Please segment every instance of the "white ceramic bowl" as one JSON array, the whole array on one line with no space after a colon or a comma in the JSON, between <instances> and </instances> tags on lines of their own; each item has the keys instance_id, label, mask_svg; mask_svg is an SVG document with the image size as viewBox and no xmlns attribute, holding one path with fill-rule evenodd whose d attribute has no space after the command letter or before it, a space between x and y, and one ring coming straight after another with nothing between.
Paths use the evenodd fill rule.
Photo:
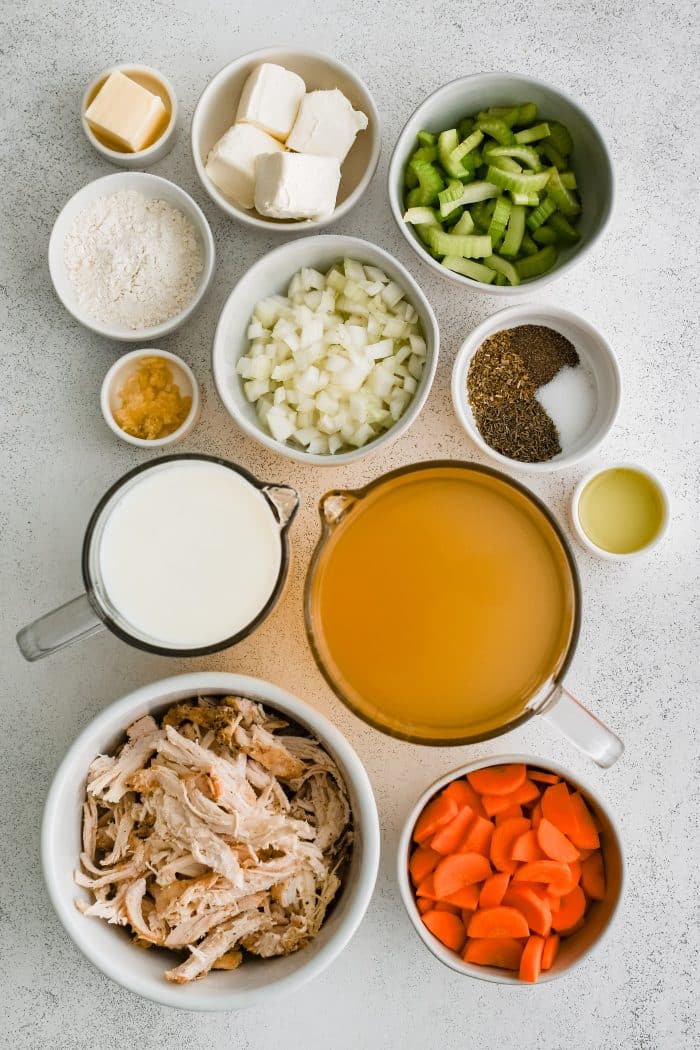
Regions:
<instances>
[{"instance_id":1,"label":"white ceramic bowl","mask_svg":"<svg viewBox=\"0 0 700 1050\"><path fill-rule=\"evenodd\" d=\"M51 901L65 929L86 957L109 977L131 991L161 1004L191 1010L231 1010L268 1002L278 996L294 992L330 965L352 938L369 905L377 875L380 845L378 816L370 782L359 757L339 731L311 707L280 688L254 678L229 673L201 672L180 675L147 685L110 705L85 728L66 754L54 778L44 809L41 844L43 873ZM356 838L344 887L317 937L307 947L292 955L264 960L249 960L236 972L212 972L204 980L185 985L170 985L162 975L173 955L161 950L144 951L133 945L124 930L78 912L74 902L79 896L89 900L89 894L75 885L73 878L80 851L81 810L88 766L98 753L107 753L121 741L128 725L146 713L160 714L173 703L194 695L225 695L234 693L247 696L274 708L308 729L327 749L337 763L345 779L351 800Z\"/></svg>"},{"instance_id":2,"label":"white ceramic bowl","mask_svg":"<svg viewBox=\"0 0 700 1050\"><path fill-rule=\"evenodd\" d=\"M564 309L536 304L525 304L505 309L489 317L468 336L459 351L454 362L452 378L452 397L456 414L470 438L484 454L499 465L532 474L540 474L567 468L592 453L602 442L613 426L620 406L622 391L620 368L610 344L599 330L583 318ZM476 351L488 337L499 331L522 325L542 325L553 329L569 339L579 354L581 365L586 368L593 380L596 404L593 416L587 428L574 445L548 461L540 463L525 463L508 458L491 448L483 439L476 424L467 396L467 378L471 360Z\"/></svg>"},{"instance_id":3,"label":"white ceramic bowl","mask_svg":"<svg viewBox=\"0 0 700 1050\"><path fill-rule=\"evenodd\" d=\"M191 197L177 185L161 177L146 172L118 172L100 178L86 185L73 196L62 209L54 224L49 243L48 258L50 274L57 296L72 316L84 326L102 336L116 341L141 343L158 339L178 329L191 317L200 304L212 280L215 262L215 248L212 234L204 214ZM77 215L94 200L123 191L135 191L150 199L159 199L180 210L192 223L197 235L201 249L203 266L197 287L189 304L176 315L158 325L138 330L112 324L106 324L92 317L79 302L67 273L64 258L64 240Z\"/></svg>"},{"instance_id":4,"label":"white ceramic bowl","mask_svg":"<svg viewBox=\"0 0 700 1050\"><path fill-rule=\"evenodd\" d=\"M235 286L223 308L215 334L213 353L213 369L216 386L224 406L243 431L267 447L291 459L322 466L335 466L354 461L390 443L406 430L418 416L428 396L436 370L439 348L438 326L431 306L415 280L399 262L378 246L357 238L334 235L321 235L292 241L271 251L250 268ZM360 448L333 455L317 455L273 438L260 421L255 408L246 398L242 381L235 371L236 363L248 348L247 330L254 307L261 299L273 294L285 293L292 277L301 267L312 267L324 272L345 256L382 269L406 291L406 296L418 313L427 347L425 367L416 392L404 413L394 425L373 441Z\"/></svg>"},{"instance_id":5,"label":"white ceramic bowl","mask_svg":"<svg viewBox=\"0 0 700 1050\"><path fill-rule=\"evenodd\" d=\"M292 234L311 229L318 230L345 216L365 192L377 167L381 144L379 117L375 103L363 82L342 62L314 51L283 47L275 47L246 54L227 65L212 79L199 100L192 120L191 143L195 168L204 188L210 197L227 215L247 225L273 233ZM208 154L217 141L234 123L238 102L246 80L255 67L266 62L276 63L301 76L308 91L339 88L356 109L364 112L368 119L368 127L359 133L341 168L341 180L334 213L323 220L277 220L264 217L254 210L248 211L227 200L204 171Z\"/></svg>"},{"instance_id":6,"label":"white ceramic bowl","mask_svg":"<svg viewBox=\"0 0 700 1050\"><path fill-rule=\"evenodd\" d=\"M452 81L432 93L411 116L399 136L389 167L388 186L391 209L400 231L422 260L443 277L477 292L502 297L512 297L541 288L569 270L583 258L603 233L609 221L614 201L614 175L611 157L598 126L572 98L553 87L522 74L493 72L476 74ZM575 145L572 164L582 202L582 212L578 228L582 236L578 243L561 251L556 267L545 275L525 281L520 287L485 285L446 269L425 250L413 227L404 222L403 183L406 164L416 145L416 135L421 129L437 133L456 125L460 119L494 105L509 105L527 101L536 102L541 119L549 118L565 123L571 132Z\"/></svg>"},{"instance_id":7,"label":"white ceramic bowl","mask_svg":"<svg viewBox=\"0 0 700 1050\"><path fill-rule=\"evenodd\" d=\"M81 124L86 137L95 150L103 157L114 165L130 169L140 169L145 168L163 159L171 150L175 142L178 117L178 105L175 91L169 80L158 71L148 66L128 64L118 64L102 72L88 85L81 102ZM85 117L85 112L110 74L118 71L160 97L164 104L169 117L167 124L157 139L149 146L134 153L109 147L96 136Z\"/></svg>"},{"instance_id":8,"label":"white ceramic bowl","mask_svg":"<svg viewBox=\"0 0 700 1050\"><path fill-rule=\"evenodd\" d=\"M530 755L515 754L495 756L470 762L444 775L424 791L409 814L402 831L398 848L397 871L400 894L409 917L421 940L437 959L458 973L493 983L501 983L526 989L534 986L520 981L514 972L495 967L488 967L464 962L458 954L445 947L425 926L418 911L408 871L413 829L420 814L428 801L451 781L482 768L507 763L523 763L557 774L579 790L593 812L601 829L601 847L605 862L607 890L605 900L593 904L588 912L584 926L571 936L562 939L555 962L548 971L543 971L539 979L540 984L552 981L571 971L595 948L600 944L610 931L624 890L625 866L620 833L610 812L595 792L567 769L554 762Z\"/></svg>"},{"instance_id":9,"label":"white ceramic bowl","mask_svg":"<svg viewBox=\"0 0 700 1050\"><path fill-rule=\"evenodd\" d=\"M570 510L572 524L578 539L587 550L604 560L613 561L629 561L645 555L661 543L668 531L671 513L670 498L667 489L657 474L641 464L630 462L606 464L591 471L583 477L574 490L571 501ZM583 528L579 514L579 504L581 496L588 483L600 474L614 469L628 469L636 471L650 479L655 485L663 506L663 519L658 533L648 544L639 550L628 553L613 553L597 546L590 538Z\"/></svg>"},{"instance_id":10,"label":"white ceramic bowl","mask_svg":"<svg viewBox=\"0 0 700 1050\"><path fill-rule=\"evenodd\" d=\"M142 348L128 353L117 360L108 371L103 381L100 400L103 417L111 430L122 440L137 447L152 449L159 449L179 442L188 435L196 424L200 411L200 397L199 386L192 370L180 357L167 351L154 348ZM120 393L127 379L136 372L143 358L163 358L169 365L173 375L173 380L183 397L190 396L192 400L190 410L183 422L176 430L162 438L149 440L136 437L123 430L116 421L114 413L121 406Z\"/></svg>"}]
</instances>

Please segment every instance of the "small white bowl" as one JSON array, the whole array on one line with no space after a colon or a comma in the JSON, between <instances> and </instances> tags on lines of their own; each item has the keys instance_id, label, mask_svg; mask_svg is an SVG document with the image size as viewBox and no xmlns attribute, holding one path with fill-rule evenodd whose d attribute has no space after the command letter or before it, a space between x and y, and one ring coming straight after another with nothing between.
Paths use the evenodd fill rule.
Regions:
<instances>
[{"instance_id":1,"label":"small white bowl","mask_svg":"<svg viewBox=\"0 0 700 1050\"><path fill-rule=\"evenodd\" d=\"M533 304L525 304L505 309L489 317L468 336L456 356L452 377L452 398L457 417L471 439L484 454L500 465L527 473L540 474L567 468L592 453L602 442L614 424L621 403L622 389L620 369L612 347L600 331L584 318L562 308ZM548 327L560 333L572 343L579 355L581 364L591 376L595 385L596 408L588 427L573 447L545 462L525 463L506 457L490 447L481 436L468 401L467 378L472 357L487 338L497 332L522 325L539 325Z\"/></svg>"},{"instance_id":2,"label":"small white bowl","mask_svg":"<svg viewBox=\"0 0 700 1050\"><path fill-rule=\"evenodd\" d=\"M470 762L441 777L425 790L411 811L403 827L398 848L397 873L401 897L412 924L425 945L439 961L458 973L489 982L505 984L525 989L532 988L531 984L520 981L516 972L464 962L458 954L445 947L425 926L418 911L408 869L413 830L420 814L430 799L449 783L479 769L507 763L523 763L559 775L580 792L591 809L601 829L601 848L605 862L607 891L605 900L594 903L587 914L584 926L571 936L563 939L552 967L541 974L538 984L550 982L570 972L595 948L600 945L612 927L625 886L625 865L620 832L612 815L597 794L577 776L557 763L531 755L516 754L495 756Z\"/></svg>"},{"instance_id":3,"label":"small white bowl","mask_svg":"<svg viewBox=\"0 0 700 1050\"><path fill-rule=\"evenodd\" d=\"M178 117L178 103L174 88L168 79L158 71L148 66L128 64L118 64L102 72L88 85L81 102L81 123L86 137L95 150L114 165L130 169L140 169L145 168L163 159L172 149L175 142ZM135 153L108 146L96 135L85 118L85 112L110 74L118 71L161 98L169 116L168 123L158 138L149 146Z\"/></svg>"},{"instance_id":4,"label":"small white bowl","mask_svg":"<svg viewBox=\"0 0 700 1050\"><path fill-rule=\"evenodd\" d=\"M478 293L509 298L543 287L569 270L583 258L602 235L609 221L614 202L615 182L611 157L598 126L571 97L549 85L522 74L491 72L471 75L446 84L431 94L410 117L399 136L389 167L388 184L390 205L396 222L402 234L420 258L444 278ZM403 221L404 211L403 196L405 167L416 145L416 135L421 129L437 133L454 126L464 117L495 105L510 105L531 100L537 104L541 120L548 118L566 123L574 140L572 167L576 174L582 203L582 211L578 228L582 237L577 244L561 250L557 264L549 273L525 281L519 286L484 284L448 270L428 253L412 227Z\"/></svg>"},{"instance_id":5,"label":"small white bowl","mask_svg":"<svg viewBox=\"0 0 700 1050\"><path fill-rule=\"evenodd\" d=\"M55 221L49 242L48 255L49 270L56 294L70 314L86 328L106 338L123 342L146 342L159 339L181 327L197 310L209 287L214 273L215 257L215 245L209 225L202 211L191 197L177 185L161 177L146 172L118 172L97 179L83 187L65 205ZM92 317L79 302L66 270L64 255L65 238L78 214L95 200L121 191L135 191L150 199L162 200L181 211L192 223L197 235L202 255L202 271L191 301L182 311L158 325L138 330L116 325L106 324Z\"/></svg>"},{"instance_id":6,"label":"small white bowl","mask_svg":"<svg viewBox=\"0 0 700 1050\"><path fill-rule=\"evenodd\" d=\"M244 432L270 449L299 462L323 466L336 466L354 461L392 442L408 429L419 414L428 396L436 370L439 350L439 331L432 307L412 276L394 257L374 244L357 238L337 235L320 235L292 241L271 251L250 268L235 286L222 310L215 334L213 350L213 372L218 393L227 411ZM301 267L311 267L324 272L345 257L380 268L406 291L406 296L418 313L427 347L425 366L415 394L404 413L395 424L373 441L360 448L333 455L312 454L289 443L277 441L265 428L258 417L256 409L246 398L242 381L234 369L238 360L246 351L249 343L246 333L254 307L262 299L273 294L285 294L291 278Z\"/></svg>"},{"instance_id":7,"label":"small white bowl","mask_svg":"<svg viewBox=\"0 0 700 1050\"><path fill-rule=\"evenodd\" d=\"M602 466L591 471L583 477L574 490L571 500L570 513L572 524L577 537L583 546L601 559L612 561L629 561L645 555L660 544L666 535L670 524L671 508L668 491L658 475L645 466L631 462L621 462ZM579 515L579 505L581 494L591 480L601 474L613 469L629 469L644 475L654 483L663 505L664 515L659 531L649 543L639 550L628 553L614 553L599 547L591 540L583 528Z\"/></svg>"},{"instance_id":8,"label":"small white bowl","mask_svg":"<svg viewBox=\"0 0 700 1050\"><path fill-rule=\"evenodd\" d=\"M149 684L110 705L89 723L69 749L55 775L44 809L41 838L42 867L49 897L65 929L79 949L103 973L132 992L163 1005L191 1010L233 1010L269 1002L281 995L293 993L329 966L347 945L360 924L370 902L377 875L380 848L379 819L369 778L355 751L336 728L309 705L276 686L254 678L230 673L200 672L176 676ZM127 727L137 718L149 713L159 715L173 703L195 695L245 695L281 712L304 727L323 744L339 766L348 789L354 821L355 839L351 861L340 893L317 937L305 948L289 956L250 961L234 972L212 972L204 980L185 985L171 985L162 975L172 957L162 950L145 951L133 945L124 930L80 913L74 903L77 898L89 899L89 893L75 885L74 876L80 853L81 812L88 766L98 754L106 754L122 740Z\"/></svg>"},{"instance_id":9,"label":"small white bowl","mask_svg":"<svg viewBox=\"0 0 700 1050\"><path fill-rule=\"evenodd\" d=\"M129 352L116 361L108 371L103 381L100 402L103 416L108 426L121 440L138 447L152 449L158 449L177 443L186 437L194 427L200 414L200 395L199 386L192 370L180 357L167 351L153 348L143 348ZM123 430L116 421L114 414L117 409L121 407L120 393L126 380L135 372L143 358L155 358L166 360L171 367L174 382L183 397L190 396L192 400L189 413L181 425L173 432L161 438L148 440L136 437Z\"/></svg>"},{"instance_id":10,"label":"small white bowl","mask_svg":"<svg viewBox=\"0 0 700 1050\"><path fill-rule=\"evenodd\" d=\"M273 233L292 234L311 229L318 230L342 218L354 207L366 190L376 170L381 146L379 115L372 97L364 84L355 73L340 61L314 51L275 47L250 53L240 57L220 70L205 89L196 107L192 122L191 141L194 164L201 183L212 200L229 216L246 225ZM356 109L364 112L368 119L368 127L359 133L341 168L341 179L335 211L322 220L277 220L262 216L255 210L245 210L227 199L208 177L205 168L208 155L213 146L234 123L239 99L248 76L257 66L266 62L275 63L301 76L308 91L339 88Z\"/></svg>"}]
</instances>

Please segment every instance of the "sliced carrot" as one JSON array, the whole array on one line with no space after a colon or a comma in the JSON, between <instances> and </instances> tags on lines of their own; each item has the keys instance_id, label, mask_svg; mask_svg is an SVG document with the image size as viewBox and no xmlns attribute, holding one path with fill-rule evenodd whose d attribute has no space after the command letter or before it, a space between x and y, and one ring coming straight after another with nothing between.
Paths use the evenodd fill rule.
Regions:
<instances>
[{"instance_id":1,"label":"sliced carrot","mask_svg":"<svg viewBox=\"0 0 700 1050\"><path fill-rule=\"evenodd\" d=\"M560 938L558 934L554 933L548 936L545 940L545 944L543 950L541 964L543 970L549 970L551 967L557 954L560 942Z\"/></svg>"},{"instance_id":2,"label":"sliced carrot","mask_svg":"<svg viewBox=\"0 0 700 1050\"><path fill-rule=\"evenodd\" d=\"M494 827L491 821L480 815L474 816L474 818L462 842L459 847L459 852L475 852L483 855L488 856L492 836L494 832Z\"/></svg>"},{"instance_id":3,"label":"sliced carrot","mask_svg":"<svg viewBox=\"0 0 700 1050\"><path fill-rule=\"evenodd\" d=\"M527 889L535 893L542 900L548 901L551 895L548 892L547 884L542 883L523 881L519 881L516 883L511 883L510 889L517 887L518 889L522 888Z\"/></svg>"},{"instance_id":4,"label":"sliced carrot","mask_svg":"<svg viewBox=\"0 0 700 1050\"><path fill-rule=\"evenodd\" d=\"M545 899L549 905L551 913L553 914L559 910L561 906L561 896L549 893L547 893Z\"/></svg>"},{"instance_id":5,"label":"sliced carrot","mask_svg":"<svg viewBox=\"0 0 700 1050\"><path fill-rule=\"evenodd\" d=\"M477 883L463 887L454 893L449 895L445 900L449 904L456 906L460 909L475 910L478 905L480 889Z\"/></svg>"},{"instance_id":6,"label":"sliced carrot","mask_svg":"<svg viewBox=\"0 0 700 1050\"><path fill-rule=\"evenodd\" d=\"M524 782L526 777L526 769L525 764L506 764L490 766L467 774L467 778L472 787L481 795L501 795L510 794Z\"/></svg>"},{"instance_id":7,"label":"sliced carrot","mask_svg":"<svg viewBox=\"0 0 700 1050\"><path fill-rule=\"evenodd\" d=\"M518 970L523 949L522 943L514 938L481 938L468 940L467 946L461 958L466 962L512 970Z\"/></svg>"},{"instance_id":8,"label":"sliced carrot","mask_svg":"<svg viewBox=\"0 0 700 1050\"><path fill-rule=\"evenodd\" d=\"M543 899L535 892L527 888L522 888L516 883L505 894L503 902L506 906L513 907L520 911L526 920L531 931L542 936L549 935L552 925L552 913L548 901Z\"/></svg>"},{"instance_id":9,"label":"sliced carrot","mask_svg":"<svg viewBox=\"0 0 700 1050\"><path fill-rule=\"evenodd\" d=\"M432 837L430 841L430 848L439 854L446 855L455 851L464 837L474 814L473 808L466 806L462 806L453 819L438 830Z\"/></svg>"},{"instance_id":10,"label":"sliced carrot","mask_svg":"<svg viewBox=\"0 0 700 1050\"><path fill-rule=\"evenodd\" d=\"M513 844L512 853L512 859L516 861L527 862L544 859L545 855L539 845L537 838L537 832L533 830L528 830L517 838Z\"/></svg>"},{"instance_id":11,"label":"sliced carrot","mask_svg":"<svg viewBox=\"0 0 700 1050\"><path fill-rule=\"evenodd\" d=\"M543 937L535 935L529 938L523 950L520 963L519 972L520 980L530 983L536 983L541 973L541 964L544 946L545 942Z\"/></svg>"},{"instance_id":12,"label":"sliced carrot","mask_svg":"<svg viewBox=\"0 0 700 1050\"><path fill-rule=\"evenodd\" d=\"M434 873L430 873L418 886L416 889L416 897L423 897L433 901L439 900L435 891L434 878Z\"/></svg>"},{"instance_id":13,"label":"sliced carrot","mask_svg":"<svg viewBox=\"0 0 700 1050\"><path fill-rule=\"evenodd\" d=\"M571 805L573 813L574 825L569 836L576 846L582 848L595 849L599 847L600 843L599 835L592 815L580 793L576 792L571 797Z\"/></svg>"},{"instance_id":14,"label":"sliced carrot","mask_svg":"<svg viewBox=\"0 0 700 1050\"><path fill-rule=\"evenodd\" d=\"M508 820L496 827L491 840L490 857L495 869L513 874L516 870L518 864L512 858L512 848L516 839L530 829L530 822L527 818L517 817Z\"/></svg>"},{"instance_id":15,"label":"sliced carrot","mask_svg":"<svg viewBox=\"0 0 700 1050\"><path fill-rule=\"evenodd\" d=\"M539 788L527 778L518 788L506 795L482 795L482 804L487 816L494 816L513 805L524 805L537 800L540 796Z\"/></svg>"},{"instance_id":16,"label":"sliced carrot","mask_svg":"<svg viewBox=\"0 0 700 1050\"><path fill-rule=\"evenodd\" d=\"M455 853L442 859L433 873L435 893L440 900L448 897L464 887L483 880L491 873L491 867L487 858L477 853Z\"/></svg>"},{"instance_id":17,"label":"sliced carrot","mask_svg":"<svg viewBox=\"0 0 700 1050\"><path fill-rule=\"evenodd\" d=\"M497 828L499 826L507 820L517 818L521 818L523 815L521 807L514 804L509 806L497 815L494 817Z\"/></svg>"},{"instance_id":18,"label":"sliced carrot","mask_svg":"<svg viewBox=\"0 0 700 1050\"><path fill-rule=\"evenodd\" d=\"M586 898L580 886L575 886L571 892L561 898L560 909L552 914L552 927L559 932L569 932L583 918L586 908Z\"/></svg>"},{"instance_id":19,"label":"sliced carrot","mask_svg":"<svg viewBox=\"0 0 700 1050\"><path fill-rule=\"evenodd\" d=\"M536 833L538 843L543 853L552 860L560 861L568 864L578 859L579 851L567 837L551 822L543 816Z\"/></svg>"},{"instance_id":20,"label":"sliced carrot","mask_svg":"<svg viewBox=\"0 0 700 1050\"><path fill-rule=\"evenodd\" d=\"M559 782L561 778L558 775L535 769L528 768L528 776L531 780L548 784L555 784Z\"/></svg>"},{"instance_id":21,"label":"sliced carrot","mask_svg":"<svg viewBox=\"0 0 700 1050\"><path fill-rule=\"evenodd\" d=\"M510 874L499 872L486 879L481 888L478 904L480 908L498 907L502 902L510 881Z\"/></svg>"},{"instance_id":22,"label":"sliced carrot","mask_svg":"<svg viewBox=\"0 0 700 1050\"><path fill-rule=\"evenodd\" d=\"M456 915L460 915L460 908L446 901L441 900L433 903L433 910L438 911L445 911Z\"/></svg>"},{"instance_id":23,"label":"sliced carrot","mask_svg":"<svg viewBox=\"0 0 700 1050\"><path fill-rule=\"evenodd\" d=\"M459 808L464 806L468 806L477 813L484 815L481 805L480 796L464 778L450 782L443 790L443 795L453 799Z\"/></svg>"},{"instance_id":24,"label":"sliced carrot","mask_svg":"<svg viewBox=\"0 0 700 1050\"><path fill-rule=\"evenodd\" d=\"M463 947L466 939L464 925L459 917L446 911L438 911L434 910L425 913L422 917L423 922L433 935L443 944L454 951L459 952Z\"/></svg>"},{"instance_id":25,"label":"sliced carrot","mask_svg":"<svg viewBox=\"0 0 700 1050\"><path fill-rule=\"evenodd\" d=\"M475 912L470 921L467 932L470 937L498 938L505 937L527 937L529 933L528 924L521 912L512 907L500 906L495 908L481 909Z\"/></svg>"},{"instance_id":26,"label":"sliced carrot","mask_svg":"<svg viewBox=\"0 0 700 1050\"><path fill-rule=\"evenodd\" d=\"M533 829L537 829L542 818L542 805L540 800L535 805L531 812L530 817L532 824Z\"/></svg>"},{"instance_id":27,"label":"sliced carrot","mask_svg":"<svg viewBox=\"0 0 700 1050\"><path fill-rule=\"evenodd\" d=\"M603 857L601 851L595 851L581 863L581 884L588 897L594 900L604 900L606 893L606 881Z\"/></svg>"},{"instance_id":28,"label":"sliced carrot","mask_svg":"<svg viewBox=\"0 0 700 1050\"><path fill-rule=\"evenodd\" d=\"M417 821L413 834L414 840L420 844L424 844L437 830L455 817L458 811L457 803L450 797L446 797L443 793L430 801L425 807Z\"/></svg>"},{"instance_id":29,"label":"sliced carrot","mask_svg":"<svg viewBox=\"0 0 700 1050\"><path fill-rule=\"evenodd\" d=\"M465 928L465 930L467 929L470 921L475 909L461 909L461 918Z\"/></svg>"},{"instance_id":30,"label":"sliced carrot","mask_svg":"<svg viewBox=\"0 0 700 1050\"><path fill-rule=\"evenodd\" d=\"M546 883L551 892L559 893L559 887L572 887L572 875L569 865L551 860L540 860L524 864L518 868L513 877L513 882L525 881Z\"/></svg>"},{"instance_id":31,"label":"sliced carrot","mask_svg":"<svg viewBox=\"0 0 700 1050\"><path fill-rule=\"evenodd\" d=\"M426 897L421 897L416 900L417 908L420 914L422 914L428 911L433 910L433 906L434 902Z\"/></svg>"},{"instance_id":32,"label":"sliced carrot","mask_svg":"<svg viewBox=\"0 0 700 1050\"><path fill-rule=\"evenodd\" d=\"M546 789L542 796L542 815L558 828L565 835L571 838L571 833L575 828L576 821L570 793L565 782L560 782Z\"/></svg>"},{"instance_id":33,"label":"sliced carrot","mask_svg":"<svg viewBox=\"0 0 700 1050\"><path fill-rule=\"evenodd\" d=\"M582 871L581 863L577 860L569 863L568 866L570 870L570 888L580 883ZM552 888L551 892L560 892L557 890Z\"/></svg>"},{"instance_id":34,"label":"sliced carrot","mask_svg":"<svg viewBox=\"0 0 700 1050\"><path fill-rule=\"evenodd\" d=\"M441 858L439 853L427 847L417 847L413 852L409 861L409 871L414 885L419 885L435 868Z\"/></svg>"}]
</instances>

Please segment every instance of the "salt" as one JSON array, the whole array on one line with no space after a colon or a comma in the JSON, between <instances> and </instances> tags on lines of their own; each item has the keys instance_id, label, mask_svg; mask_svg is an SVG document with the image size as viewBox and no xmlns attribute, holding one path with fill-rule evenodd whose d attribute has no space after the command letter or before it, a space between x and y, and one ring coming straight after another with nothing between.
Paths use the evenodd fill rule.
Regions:
<instances>
[{"instance_id":1,"label":"salt","mask_svg":"<svg viewBox=\"0 0 700 1050\"><path fill-rule=\"evenodd\" d=\"M580 441L592 421L596 406L596 395L594 382L591 375L580 365L576 367L563 366L552 380L537 391L535 397L554 424L558 432L562 451L567 453Z\"/></svg>"}]
</instances>

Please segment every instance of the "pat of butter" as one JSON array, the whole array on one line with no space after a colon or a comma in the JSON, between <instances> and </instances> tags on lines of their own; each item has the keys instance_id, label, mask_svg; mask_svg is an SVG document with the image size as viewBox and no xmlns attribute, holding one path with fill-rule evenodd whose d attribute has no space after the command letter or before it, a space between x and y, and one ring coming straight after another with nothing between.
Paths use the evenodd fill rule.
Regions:
<instances>
[{"instance_id":1,"label":"pat of butter","mask_svg":"<svg viewBox=\"0 0 700 1050\"><path fill-rule=\"evenodd\" d=\"M300 76L276 64L264 63L256 68L249 76L245 83L236 114L236 121L251 124L282 141L286 139L293 126L300 104L306 90L305 83Z\"/></svg>"},{"instance_id":2,"label":"pat of butter","mask_svg":"<svg viewBox=\"0 0 700 1050\"><path fill-rule=\"evenodd\" d=\"M85 112L85 118L92 130L99 136L131 152L138 152L154 141L167 124L168 114L162 99L119 71L110 74Z\"/></svg>"},{"instance_id":3,"label":"pat of butter","mask_svg":"<svg viewBox=\"0 0 700 1050\"><path fill-rule=\"evenodd\" d=\"M318 219L331 214L334 210L340 179L340 167L337 158L280 152L259 157L256 164L255 207L261 215L282 219Z\"/></svg>"},{"instance_id":4,"label":"pat of butter","mask_svg":"<svg viewBox=\"0 0 700 1050\"><path fill-rule=\"evenodd\" d=\"M218 141L209 153L206 164L206 173L222 194L234 203L245 209L252 209L254 205L255 191L256 161L261 155L281 152L283 148L278 141L256 127L248 124L235 124Z\"/></svg>"},{"instance_id":5,"label":"pat of butter","mask_svg":"<svg viewBox=\"0 0 700 1050\"><path fill-rule=\"evenodd\" d=\"M288 148L296 152L335 157L342 163L354 142L358 131L363 130L368 126L368 118L363 112L354 110L350 102L339 89L313 91L305 95L301 102L296 120L287 141Z\"/></svg>"}]
</instances>

